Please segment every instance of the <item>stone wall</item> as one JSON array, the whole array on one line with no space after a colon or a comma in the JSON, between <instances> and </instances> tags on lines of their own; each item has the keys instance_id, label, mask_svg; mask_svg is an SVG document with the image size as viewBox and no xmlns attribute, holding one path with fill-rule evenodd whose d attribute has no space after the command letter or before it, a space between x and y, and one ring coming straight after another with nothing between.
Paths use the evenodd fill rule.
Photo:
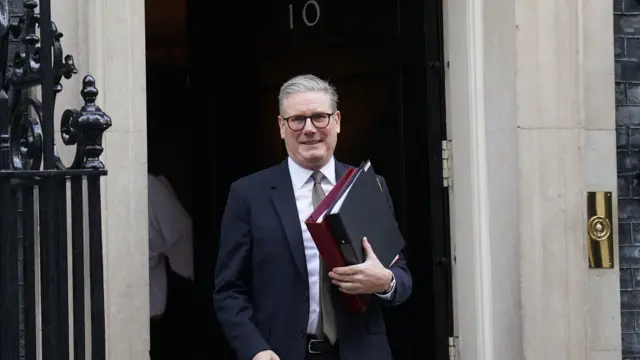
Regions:
<instances>
[{"instance_id":1,"label":"stone wall","mask_svg":"<svg viewBox=\"0 0 640 360\"><path fill-rule=\"evenodd\" d=\"M625 360L640 360L640 16L640 2L633 0L614 0L614 19L616 74L616 109L619 217L620 268L621 306L622 316L622 339L623 355Z\"/></svg>"}]
</instances>

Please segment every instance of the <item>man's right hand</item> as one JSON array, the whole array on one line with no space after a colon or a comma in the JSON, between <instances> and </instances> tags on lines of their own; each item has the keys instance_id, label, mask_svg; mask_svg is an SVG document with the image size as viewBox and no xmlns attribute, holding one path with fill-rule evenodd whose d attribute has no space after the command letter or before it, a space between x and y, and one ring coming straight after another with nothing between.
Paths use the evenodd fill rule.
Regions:
<instances>
[{"instance_id":1,"label":"man's right hand","mask_svg":"<svg viewBox=\"0 0 640 360\"><path fill-rule=\"evenodd\" d=\"M280 360L280 359L273 351L269 350L265 350L260 352L254 356L252 360Z\"/></svg>"}]
</instances>

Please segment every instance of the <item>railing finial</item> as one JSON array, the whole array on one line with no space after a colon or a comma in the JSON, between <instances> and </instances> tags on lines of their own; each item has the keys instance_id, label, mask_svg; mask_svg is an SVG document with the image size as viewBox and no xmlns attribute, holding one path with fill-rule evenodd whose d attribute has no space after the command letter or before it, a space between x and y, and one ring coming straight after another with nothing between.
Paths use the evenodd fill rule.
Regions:
<instances>
[{"instance_id":1,"label":"railing finial","mask_svg":"<svg viewBox=\"0 0 640 360\"><path fill-rule=\"evenodd\" d=\"M99 158L103 152L102 142L103 134L112 125L111 118L100 109L95 103L99 92L95 86L95 79L90 75L86 75L83 80L83 87L80 93L86 103L78 110L66 110L63 114L61 124L61 131L63 136L63 140L66 145L76 145L76 155L71 168L79 168L100 170L105 168L104 164Z\"/></svg>"}]
</instances>

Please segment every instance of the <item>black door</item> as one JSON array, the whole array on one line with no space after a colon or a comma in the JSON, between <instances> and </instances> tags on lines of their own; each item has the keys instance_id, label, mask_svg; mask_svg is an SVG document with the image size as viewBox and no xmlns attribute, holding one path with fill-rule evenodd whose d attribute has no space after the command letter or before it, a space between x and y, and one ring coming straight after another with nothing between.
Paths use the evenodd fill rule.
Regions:
<instances>
[{"instance_id":1,"label":"black door","mask_svg":"<svg viewBox=\"0 0 640 360\"><path fill-rule=\"evenodd\" d=\"M445 139L444 122L440 8L438 2L423 3L393 0L301 0L258 2L241 0L204 4L204 0L192 3L189 10L190 52L190 76L192 88L191 120L196 124L196 154L197 202L209 211L197 214L196 277L202 292L211 292L219 226L230 183L240 177L281 162L286 154L277 129L277 97L280 84L296 74L311 73L330 80L337 88L342 119L342 131L339 136L336 157L341 161L355 165L370 157L377 172L384 176L390 187L399 223L408 243L408 259L414 279L414 292L406 304L385 313L390 343L396 360L413 359L447 359L447 337L452 333L446 192L442 185L441 141Z\"/></svg>"}]
</instances>

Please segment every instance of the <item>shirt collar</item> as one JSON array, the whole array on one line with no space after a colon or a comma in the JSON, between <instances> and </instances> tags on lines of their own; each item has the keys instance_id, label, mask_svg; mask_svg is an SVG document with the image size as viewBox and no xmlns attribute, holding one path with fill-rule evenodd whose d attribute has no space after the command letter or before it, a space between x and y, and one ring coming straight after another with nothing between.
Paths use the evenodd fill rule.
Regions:
<instances>
[{"instance_id":1,"label":"shirt collar","mask_svg":"<svg viewBox=\"0 0 640 360\"><path fill-rule=\"evenodd\" d=\"M299 165L290 157L288 159L288 166L292 182L294 189L299 189L309 180L311 176L314 171L309 169L304 168ZM327 164L323 166L320 170L327 180L334 186L336 181L335 166L335 161L333 157L331 157Z\"/></svg>"}]
</instances>

